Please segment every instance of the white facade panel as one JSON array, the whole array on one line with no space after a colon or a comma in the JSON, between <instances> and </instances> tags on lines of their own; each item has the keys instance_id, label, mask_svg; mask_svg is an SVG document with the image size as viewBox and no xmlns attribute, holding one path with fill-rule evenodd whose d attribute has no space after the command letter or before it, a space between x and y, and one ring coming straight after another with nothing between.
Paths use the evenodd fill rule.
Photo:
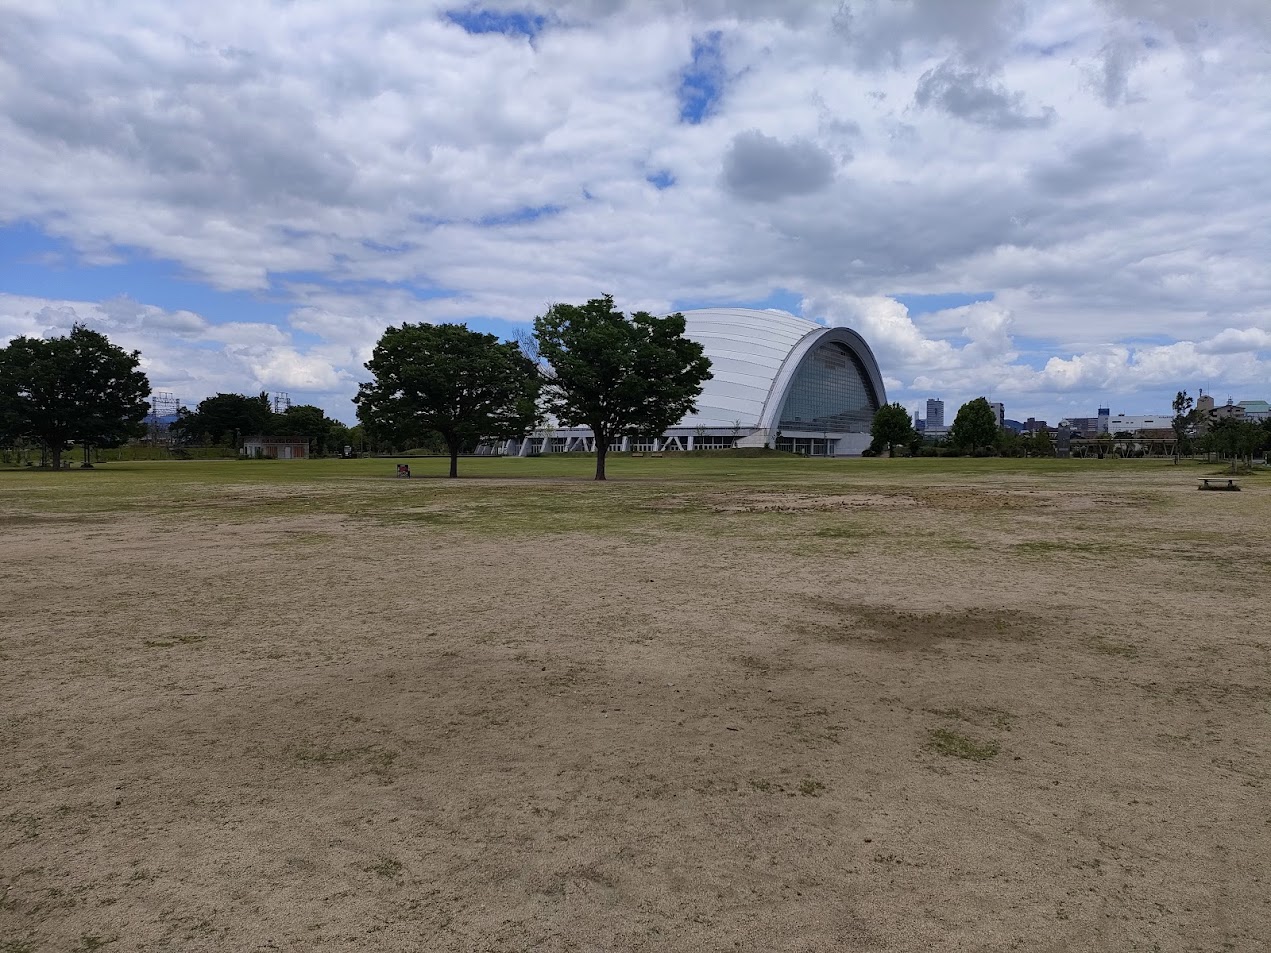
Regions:
<instances>
[{"instance_id":1,"label":"white facade panel","mask_svg":"<svg viewBox=\"0 0 1271 953\"><path fill-rule=\"evenodd\" d=\"M740 309L708 309L684 312L687 337L702 344L711 360L714 379L706 382L697 403L698 412L683 419L681 426L691 428L699 426L757 428L777 375L797 344L806 336L825 330L821 325L783 312Z\"/></svg>"}]
</instances>

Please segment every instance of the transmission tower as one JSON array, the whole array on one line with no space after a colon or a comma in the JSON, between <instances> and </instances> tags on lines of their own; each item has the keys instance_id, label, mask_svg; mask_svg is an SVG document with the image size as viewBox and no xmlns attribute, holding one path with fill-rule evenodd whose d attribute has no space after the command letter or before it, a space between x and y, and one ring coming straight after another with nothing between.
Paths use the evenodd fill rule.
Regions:
<instances>
[{"instance_id":1,"label":"transmission tower","mask_svg":"<svg viewBox=\"0 0 1271 953\"><path fill-rule=\"evenodd\" d=\"M150 435L152 445L157 445L161 429L167 429L163 418L175 416L179 410L180 402L176 396L169 392L153 392L150 399L150 412L148 416Z\"/></svg>"},{"instance_id":2,"label":"transmission tower","mask_svg":"<svg viewBox=\"0 0 1271 953\"><path fill-rule=\"evenodd\" d=\"M282 392L276 392L273 396L273 413L283 413L291 407L291 401L288 393Z\"/></svg>"}]
</instances>

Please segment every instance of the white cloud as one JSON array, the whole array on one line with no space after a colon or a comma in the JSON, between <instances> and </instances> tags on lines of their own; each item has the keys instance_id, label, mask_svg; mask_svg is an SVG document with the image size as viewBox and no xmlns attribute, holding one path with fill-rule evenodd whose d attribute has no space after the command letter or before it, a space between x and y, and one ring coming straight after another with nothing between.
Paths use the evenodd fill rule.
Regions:
<instances>
[{"instance_id":1,"label":"white cloud","mask_svg":"<svg viewBox=\"0 0 1271 953\"><path fill-rule=\"evenodd\" d=\"M106 334L112 342L129 351L141 352L141 365L155 391L172 391L191 405L216 392L288 391L294 403L316 402L334 416L348 421L354 415L348 398L357 381L351 354L322 345L308 348L297 347L286 331L267 323L236 323L212 324L199 315L184 311L171 312L122 297L101 302L61 301L0 293L0 345L17 336L63 336L78 322Z\"/></svg>"},{"instance_id":2,"label":"white cloud","mask_svg":"<svg viewBox=\"0 0 1271 953\"><path fill-rule=\"evenodd\" d=\"M0 49L0 223L26 222L71 244L84 263L163 260L214 288L266 292L295 308L283 326L145 305L145 288L100 304L51 300L0 316L0 334L57 332L81 315L140 347L156 369L185 390L264 387L350 394L376 336L390 322L487 318L526 322L550 303L609 291L637 307L763 299L776 287L803 294L837 320L860 322L893 379L946 393L993 387L1040 409L1058 393L1093 402L1104 388L1142 387L1147 402L1174 372L1254 385L1271 320L1271 182L1264 172L1271 134L1264 94L1270 68L1265 0L1202 6L1183 0L865 0L795 3L778 0L487 1L485 9L538 11L547 21L539 36L469 35L441 14L452 4L338 0L315 4L34 3L8 12ZM699 126L680 122L677 85L698 38L718 33L718 101ZM913 318L889 294L994 291L993 303Z\"/></svg>"}]
</instances>

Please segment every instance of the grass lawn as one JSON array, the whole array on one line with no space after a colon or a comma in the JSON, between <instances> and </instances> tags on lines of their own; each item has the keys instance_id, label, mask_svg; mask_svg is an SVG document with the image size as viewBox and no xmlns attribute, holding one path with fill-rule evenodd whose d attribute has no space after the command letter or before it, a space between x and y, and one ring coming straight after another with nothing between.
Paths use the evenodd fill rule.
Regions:
<instances>
[{"instance_id":1,"label":"grass lawn","mask_svg":"<svg viewBox=\"0 0 1271 953\"><path fill-rule=\"evenodd\" d=\"M396 460L119 462L84 471L0 470L0 726L0 953L58 950L1110 950L1257 949L1271 933L1271 627L1265 622L1271 557L1271 475L1242 477L1243 493L1197 493L1197 480L1221 467L1154 462L949 459L824 461L785 457L611 457L609 483L593 483L589 456L460 460L460 480L445 480L446 459L410 459L413 480L394 479Z\"/></svg>"}]
</instances>

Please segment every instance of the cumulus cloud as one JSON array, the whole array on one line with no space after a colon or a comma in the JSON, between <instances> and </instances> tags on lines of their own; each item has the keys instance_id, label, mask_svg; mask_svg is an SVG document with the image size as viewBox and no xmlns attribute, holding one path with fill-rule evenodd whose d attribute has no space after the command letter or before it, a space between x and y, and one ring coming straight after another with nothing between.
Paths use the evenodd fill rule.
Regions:
<instances>
[{"instance_id":1,"label":"cumulus cloud","mask_svg":"<svg viewBox=\"0 0 1271 953\"><path fill-rule=\"evenodd\" d=\"M50 300L0 293L0 345L17 336L53 337L66 335L77 322L102 332L123 349L140 351L142 366L156 391L173 391L190 405L215 392L290 391L294 402L315 402L337 417L349 419L353 414L345 392L355 385L350 354L328 353L325 345L303 349L295 345L286 331L269 323L230 322L215 324L192 312L166 310L124 297L98 302Z\"/></svg>"},{"instance_id":2,"label":"cumulus cloud","mask_svg":"<svg viewBox=\"0 0 1271 953\"><path fill-rule=\"evenodd\" d=\"M1264 351L1271 351L1271 330L1259 328L1247 328L1243 329L1227 328L1200 344L1198 350L1206 354L1237 354Z\"/></svg>"},{"instance_id":3,"label":"cumulus cloud","mask_svg":"<svg viewBox=\"0 0 1271 953\"><path fill-rule=\"evenodd\" d=\"M808 140L795 140L786 144L755 129L735 135L724 159L724 182L729 191L741 198L753 201L771 201L789 196L804 195L820 191L829 185L834 178L835 162L828 152Z\"/></svg>"},{"instance_id":4,"label":"cumulus cloud","mask_svg":"<svg viewBox=\"0 0 1271 953\"><path fill-rule=\"evenodd\" d=\"M1267 177L1265 0L1198 6L1184 0L869 0L804 4L777 0L487 0L471 4L336 0L313 5L226 2L178 8L152 0L107 5L72 2L8 12L0 39L0 224L21 223L58 247L32 250L32 271L158 262L202 286L197 305L130 288L131 298L64 302L51 277L45 296L0 313L0 333L58 333L80 317L142 348L155 371L184 388L331 387L346 400L378 333L389 323L480 319L525 324L553 301L583 299L605 290L641 308L764 300L777 287L829 302L843 320L864 321L902 392L994 388L1016 400L1095 399L1100 387L1149 386L1170 372L1252 383L1271 324L1271 182ZM994 301L933 314L908 313L892 295L989 290ZM687 71L704 36L720 54L698 91L710 101L697 123L684 120ZM277 324L242 319L229 297L218 311L209 288L257 294L290 310ZM446 12L460 5L475 15L524 13L535 30L468 31Z\"/></svg>"}]
</instances>

